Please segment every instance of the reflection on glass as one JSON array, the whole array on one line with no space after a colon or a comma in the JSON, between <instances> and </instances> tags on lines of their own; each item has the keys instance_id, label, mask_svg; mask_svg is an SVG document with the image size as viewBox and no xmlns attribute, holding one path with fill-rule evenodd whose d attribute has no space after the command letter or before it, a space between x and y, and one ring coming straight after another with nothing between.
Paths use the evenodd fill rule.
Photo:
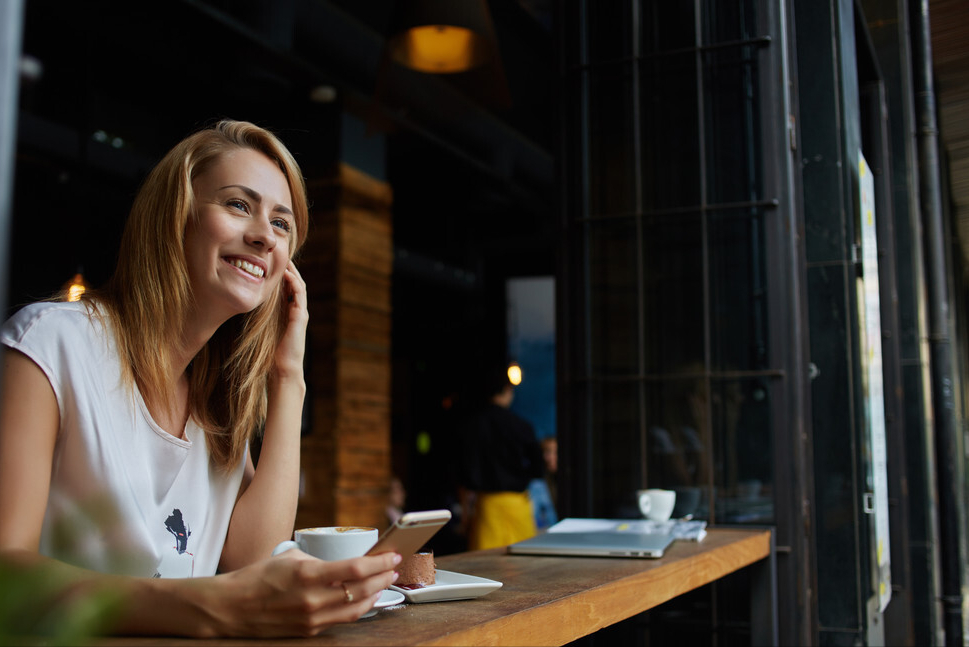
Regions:
<instances>
[{"instance_id":1,"label":"reflection on glass","mask_svg":"<svg viewBox=\"0 0 969 647\"><path fill-rule=\"evenodd\" d=\"M721 380L712 382L713 398L712 402L713 434L718 459L715 466L716 520L721 523L773 523L773 457L771 435L769 431L769 392L766 378L755 378Z\"/></svg>"},{"instance_id":2,"label":"reflection on glass","mask_svg":"<svg viewBox=\"0 0 969 647\"><path fill-rule=\"evenodd\" d=\"M703 376L703 365L688 365L681 370L682 377L673 377L658 384L651 390L648 439L649 445L648 486L670 489L678 487L700 487L711 482L710 460L710 425L708 414L707 379Z\"/></svg>"},{"instance_id":3,"label":"reflection on glass","mask_svg":"<svg viewBox=\"0 0 969 647\"><path fill-rule=\"evenodd\" d=\"M677 505L673 515L680 517L688 515L721 523L769 523L773 520L772 485L773 480L771 443L768 424L769 416L768 392L763 378L730 379L707 375L701 363L682 366L678 373L648 386L647 485L677 490ZM715 503L711 512L711 496Z\"/></svg>"},{"instance_id":4,"label":"reflection on glass","mask_svg":"<svg viewBox=\"0 0 969 647\"><path fill-rule=\"evenodd\" d=\"M592 493L593 516L618 517L639 517L638 505L635 499L635 491L639 486L642 465L641 450L643 445L640 433L641 428L637 394L638 384L632 381L606 381L595 384L593 396L593 413L594 441L590 445L596 487Z\"/></svg>"}]
</instances>

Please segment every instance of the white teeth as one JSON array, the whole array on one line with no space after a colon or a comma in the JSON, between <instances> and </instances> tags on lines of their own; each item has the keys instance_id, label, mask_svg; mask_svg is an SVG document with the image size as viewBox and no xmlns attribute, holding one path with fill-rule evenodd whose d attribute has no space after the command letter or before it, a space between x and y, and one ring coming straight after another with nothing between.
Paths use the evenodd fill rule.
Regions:
<instances>
[{"instance_id":1,"label":"white teeth","mask_svg":"<svg viewBox=\"0 0 969 647\"><path fill-rule=\"evenodd\" d=\"M256 277L261 278L264 276L264 270L260 267L240 259L231 259L229 262L236 267Z\"/></svg>"}]
</instances>

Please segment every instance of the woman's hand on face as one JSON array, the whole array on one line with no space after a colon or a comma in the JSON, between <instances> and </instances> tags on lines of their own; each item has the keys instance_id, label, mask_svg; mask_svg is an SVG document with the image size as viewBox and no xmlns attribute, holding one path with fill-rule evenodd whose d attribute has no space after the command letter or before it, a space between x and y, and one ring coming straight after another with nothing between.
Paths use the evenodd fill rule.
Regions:
<instances>
[{"instance_id":1,"label":"woman's hand on face","mask_svg":"<svg viewBox=\"0 0 969 647\"><path fill-rule=\"evenodd\" d=\"M213 613L217 635L258 637L313 636L336 624L354 621L370 610L380 597L380 593L394 582L397 576L393 569L400 561L401 557L393 552L327 563L293 548L278 556L225 575L218 605L223 613Z\"/></svg>"},{"instance_id":2,"label":"woman's hand on face","mask_svg":"<svg viewBox=\"0 0 969 647\"><path fill-rule=\"evenodd\" d=\"M308 312L306 285L292 260L290 260L284 273L282 284L282 306L286 312L286 328L275 354L275 367L277 376L284 377L295 375L302 376L307 326L309 317Z\"/></svg>"}]
</instances>

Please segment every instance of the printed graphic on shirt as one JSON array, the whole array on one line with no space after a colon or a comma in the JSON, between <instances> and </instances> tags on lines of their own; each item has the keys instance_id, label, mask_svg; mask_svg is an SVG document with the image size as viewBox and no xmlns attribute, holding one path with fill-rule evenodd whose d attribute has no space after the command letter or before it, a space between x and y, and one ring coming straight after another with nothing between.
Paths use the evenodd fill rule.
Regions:
<instances>
[{"instance_id":1,"label":"printed graphic on shirt","mask_svg":"<svg viewBox=\"0 0 969 647\"><path fill-rule=\"evenodd\" d=\"M192 577L194 573L194 554L188 551L188 540L192 533L190 527L183 518L182 512L178 509L174 509L164 523L166 529L175 539L175 544L172 548L173 552L166 552L158 565L155 577L176 578Z\"/></svg>"}]
</instances>

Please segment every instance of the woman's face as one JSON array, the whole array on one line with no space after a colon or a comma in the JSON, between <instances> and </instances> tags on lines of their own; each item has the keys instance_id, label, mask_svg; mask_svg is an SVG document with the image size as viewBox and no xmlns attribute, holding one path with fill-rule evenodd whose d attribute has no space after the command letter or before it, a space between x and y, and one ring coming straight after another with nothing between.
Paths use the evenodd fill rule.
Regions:
<instances>
[{"instance_id":1,"label":"woman's face","mask_svg":"<svg viewBox=\"0 0 969 647\"><path fill-rule=\"evenodd\" d=\"M285 177L277 165L262 153L251 149L241 148L226 152L208 169L193 180L195 217L189 217L185 237L185 249L189 276L197 305L201 309L212 309L213 315L223 318L250 311L266 301L278 287L288 263L290 247L295 231L291 194Z\"/></svg>"}]
</instances>

